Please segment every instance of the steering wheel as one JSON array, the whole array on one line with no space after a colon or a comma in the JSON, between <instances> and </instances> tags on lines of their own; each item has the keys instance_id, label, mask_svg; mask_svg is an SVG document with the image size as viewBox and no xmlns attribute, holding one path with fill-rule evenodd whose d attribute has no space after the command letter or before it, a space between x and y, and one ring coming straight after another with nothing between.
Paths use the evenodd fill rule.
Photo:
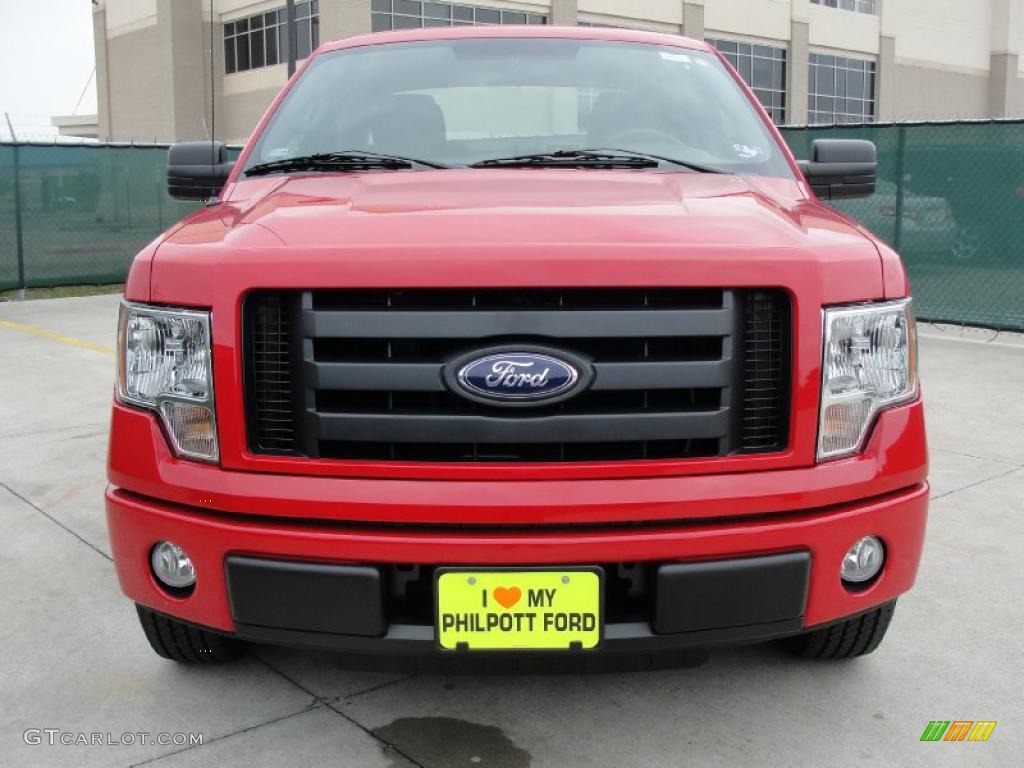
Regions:
<instances>
[{"instance_id":1,"label":"steering wheel","mask_svg":"<svg viewBox=\"0 0 1024 768\"><path fill-rule=\"evenodd\" d=\"M617 147L622 145L626 148L630 146L655 144L663 145L667 142L672 145L683 147L688 147L686 143L674 135L662 130L654 128L629 128L615 133L608 136L603 143L610 147Z\"/></svg>"}]
</instances>

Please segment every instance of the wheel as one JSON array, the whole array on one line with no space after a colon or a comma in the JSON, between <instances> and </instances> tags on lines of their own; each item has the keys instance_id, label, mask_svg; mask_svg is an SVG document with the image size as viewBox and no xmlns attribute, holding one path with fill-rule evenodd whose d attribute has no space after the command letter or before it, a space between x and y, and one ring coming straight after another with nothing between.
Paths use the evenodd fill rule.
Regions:
<instances>
[{"instance_id":1,"label":"wheel","mask_svg":"<svg viewBox=\"0 0 1024 768\"><path fill-rule=\"evenodd\" d=\"M892 601L864 614L825 627L788 638L782 641L787 650L799 657L814 659L846 659L858 657L872 652L879 646L888 628L895 609L896 601Z\"/></svg>"},{"instance_id":2,"label":"wheel","mask_svg":"<svg viewBox=\"0 0 1024 768\"><path fill-rule=\"evenodd\" d=\"M236 639L205 630L177 621L156 613L140 605L136 606L141 625L152 648L161 657L179 662L195 662L206 663L231 661L242 655L247 648L247 644Z\"/></svg>"},{"instance_id":3,"label":"wheel","mask_svg":"<svg viewBox=\"0 0 1024 768\"><path fill-rule=\"evenodd\" d=\"M951 249L952 256L959 261L966 261L976 259L981 252L983 243L981 235L976 229L965 226L957 227L957 232L952 244Z\"/></svg>"}]
</instances>

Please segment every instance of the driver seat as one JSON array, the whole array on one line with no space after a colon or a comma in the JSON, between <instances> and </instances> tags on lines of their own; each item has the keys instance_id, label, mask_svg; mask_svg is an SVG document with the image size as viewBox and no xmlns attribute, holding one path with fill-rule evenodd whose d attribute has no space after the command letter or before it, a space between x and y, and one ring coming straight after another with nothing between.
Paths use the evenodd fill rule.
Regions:
<instances>
[{"instance_id":1,"label":"driver seat","mask_svg":"<svg viewBox=\"0 0 1024 768\"><path fill-rule=\"evenodd\" d=\"M634 94L623 92L608 92L600 95L595 102L586 120L588 146L595 148L610 147L609 139L626 131L645 129L666 130L664 122L646 102Z\"/></svg>"},{"instance_id":2,"label":"driver seat","mask_svg":"<svg viewBox=\"0 0 1024 768\"><path fill-rule=\"evenodd\" d=\"M444 154L447 143L446 124L442 110L432 97L424 94L398 94L387 97L371 120L370 127L374 152L426 159L435 159Z\"/></svg>"}]
</instances>

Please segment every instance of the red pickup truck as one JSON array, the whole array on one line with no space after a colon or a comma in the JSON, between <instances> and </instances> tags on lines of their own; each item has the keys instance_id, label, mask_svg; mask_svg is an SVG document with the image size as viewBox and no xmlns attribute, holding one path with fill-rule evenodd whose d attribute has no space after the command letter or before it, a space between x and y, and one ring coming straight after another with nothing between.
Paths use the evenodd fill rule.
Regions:
<instances>
[{"instance_id":1,"label":"red pickup truck","mask_svg":"<svg viewBox=\"0 0 1024 768\"><path fill-rule=\"evenodd\" d=\"M807 161L796 162L749 88L709 45L679 37L627 30L515 27L414 30L353 38L321 46L282 90L235 163L219 142L182 143L169 149L168 182L172 195L208 202L137 255L120 313L118 382L111 429L106 515L119 579L156 653L178 661L230 660L250 641L455 663L511 658L585 667L694 661L717 645L778 640L805 657L846 658L870 652L882 641L899 595L912 587L922 550L928 497L925 429L917 377L914 321L904 269L892 249L820 201L869 195L875 187L876 147L863 140L817 140Z\"/></svg>"}]
</instances>

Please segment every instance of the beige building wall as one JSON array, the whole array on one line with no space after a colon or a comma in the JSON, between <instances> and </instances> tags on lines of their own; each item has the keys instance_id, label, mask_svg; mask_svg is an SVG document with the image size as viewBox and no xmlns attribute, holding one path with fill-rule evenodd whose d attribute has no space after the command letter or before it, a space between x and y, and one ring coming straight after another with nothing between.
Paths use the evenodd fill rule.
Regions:
<instances>
[{"instance_id":1,"label":"beige building wall","mask_svg":"<svg viewBox=\"0 0 1024 768\"><path fill-rule=\"evenodd\" d=\"M873 58L879 53L880 41L880 16L825 7L809 3L807 16L810 30L810 45L821 51L834 51L840 53L850 53Z\"/></svg>"},{"instance_id":2,"label":"beige building wall","mask_svg":"<svg viewBox=\"0 0 1024 768\"><path fill-rule=\"evenodd\" d=\"M990 45L994 2L964 2L960 0L886 0L883 9L883 34L893 38L893 57L892 98L885 111L885 119L944 119L988 117L992 115L989 90L990 68Z\"/></svg>"},{"instance_id":3,"label":"beige building wall","mask_svg":"<svg viewBox=\"0 0 1024 768\"><path fill-rule=\"evenodd\" d=\"M107 28L110 34L123 34L142 27L155 25L157 21L157 0L132 0L128 3L121 0L101 0L95 5L97 10L106 12Z\"/></svg>"},{"instance_id":4,"label":"beige building wall","mask_svg":"<svg viewBox=\"0 0 1024 768\"><path fill-rule=\"evenodd\" d=\"M878 0L878 14L864 14L824 7L805 0L483 0L469 4L547 14L551 23L573 25L580 21L659 30L698 38L711 37L766 43L787 48L787 122L802 123L807 117L808 57L816 51L876 61L876 120L1024 116L1024 0ZM206 137L214 128L209 102L216 100L216 135L237 144L245 141L287 78L285 64L225 75L223 68L223 23L283 6L285 0L213 0L213 76L211 81L209 0L98 0L94 5L94 38L96 47L99 131L101 138L120 140L180 140ZM320 0L320 37L324 41L370 32L370 0Z\"/></svg>"},{"instance_id":5,"label":"beige building wall","mask_svg":"<svg viewBox=\"0 0 1024 768\"><path fill-rule=\"evenodd\" d=\"M884 9L887 26L891 23L892 33L897 39L896 57L902 64L932 67L983 75L988 71L994 7L998 2L977 0L887 0Z\"/></svg>"},{"instance_id":6,"label":"beige building wall","mask_svg":"<svg viewBox=\"0 0 1024 768\"><path fill-rule=\"evenodd\" d=\"M102 0L94 6L94 37L97 51L98 117L100 138L121 141L162 141L202 138L210 133L207 126L210 88L209 28L202 13L202 0Z\"/></svg>"},{"instance_id":7,"label":"beige building wall","mask_svg":"<svg viewBox=\"0 0 1024 768\"><path fill-rule=\"evenodd\" d=\"M188 138L203 138L210 135L210 63L210 29L207 18L203 14L203 0L158 0L158 12L162 19L170 18L170 59L173 63L171 84L173 100L175 135ZM217 44L216 30L212 41Z\"/></svg>"},{"instance_id":8,"label":"beige building wall","mask_svg":"<svg viewBox=\"0 0 1024 768\"><path fill-rule=\"evenodd\" d=\"M992 22L991 53L990 103L993 111L1000 114L1024 116L1024 77L1022 73L1021 53L1024 46L1024 0L995 0Z\"/></svg>"},{"instance_id":9,"label":"beige building wall","mask_svg":"<svg viewBox=\"0 0 1024 768\"><path fill-rule=\"evenodd\" d=\"M106 131L110 139L165 139L174 137L174 115L171 72L164 66L154 66L154 61L170 61L170 41L168 33L156 23L124 33L109 36L107 40L107 88L110 111Z\"/></svg>"},{"instance_id":10,"label":"beige building wall","mask_svg":"<svg viewBox=\"0 0 1024 768\"><path fill-rule=\"evenodd\" d=\"M577 0L577 12L583 20L599 20L598 23L612 23L616 20L622 20L626 26L642 26L653 29L668 28L677 33L681 30L683 22L683 2L679 0L646 0L642 2L618 0Z\"/></svg>"},{"instance_id":11,"label":"beige building wall","mask_svg":"<svg viewBox=\"0 0 1024 768\"><path fill-rule=\"evenodd\" d=\"M704 24L707 35L726 34L738 35L780 41L786 41L790 38L793 9L791 2L776 2L760 0L707 0L705 3Z\"/></svg>"}]
</instances>

